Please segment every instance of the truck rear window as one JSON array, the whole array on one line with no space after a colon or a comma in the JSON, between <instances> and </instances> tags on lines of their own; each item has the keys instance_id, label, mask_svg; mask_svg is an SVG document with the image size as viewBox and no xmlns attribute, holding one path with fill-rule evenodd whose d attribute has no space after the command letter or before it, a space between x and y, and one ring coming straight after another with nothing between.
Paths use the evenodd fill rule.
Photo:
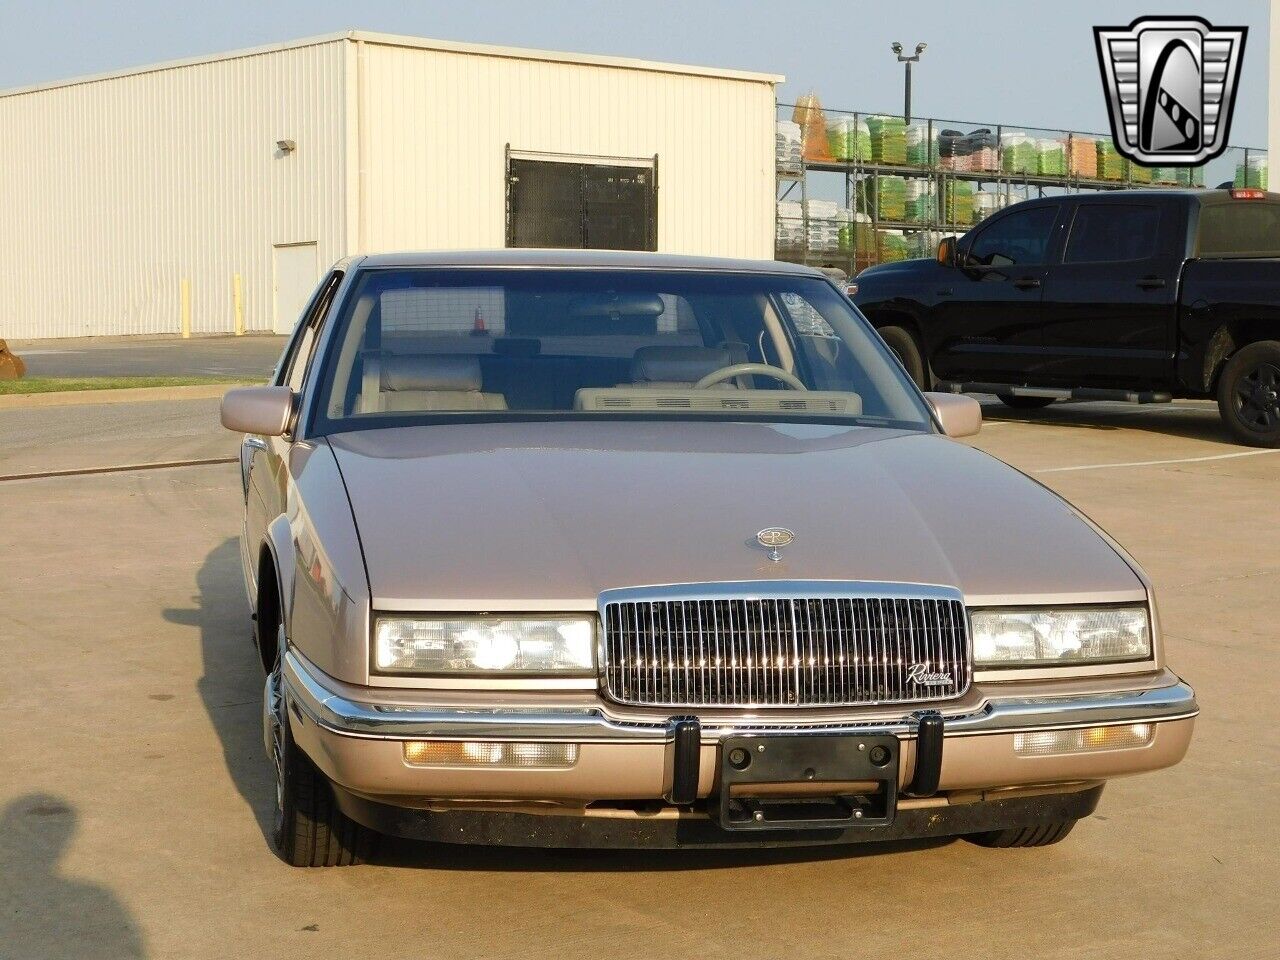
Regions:
<instances>
[{"instance_id":1,"label":"truck rear window","mask_svg":"<svg viewBox=\"0 0 1280 960\"><path fill-rule=\"evenodd\" d=\"M1252 257L1280 257L1280 204L1247 200L1235 200L1231 202L1203 206L1200 211L1197 250L1198 256L1208 258Z\"/></svg>"}]
</instances>

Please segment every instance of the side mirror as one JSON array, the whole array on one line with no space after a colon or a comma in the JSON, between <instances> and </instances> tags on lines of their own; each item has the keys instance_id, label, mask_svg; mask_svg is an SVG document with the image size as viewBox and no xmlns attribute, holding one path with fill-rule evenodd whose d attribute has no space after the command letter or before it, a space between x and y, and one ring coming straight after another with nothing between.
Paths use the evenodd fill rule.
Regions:
<instances>
[{"instance_id":1,"label":"side mirror","mask_svg":"<svg viewBox=\"0 0 1280 960\"><path fill-rule=\"evenodd\" d=\"M982 420L981 407L977 400L963 395L947 393L929 392L925 396L933 410L944 432L948 437L957 438L975 435L980 432Z\"/></svg>"},{"instance_id":2,"label":"side mirror","mask_svg":"<svg viewBox=\"0 0 1280 960\"><path fill-rule=\"evenodd\" d=\"M235 432L265 436L280 436L288 430L294 411L294 392L287 386L259 386L233 389L224 394L220 407L221 422L224 427Z\"/></svg>"},{"instance_id":3,"label":"side mirror","mask_svg":"<svg viewBox=\"0 0 1280 960\"><path fill-rule=\"evenodd\" d=\"M953 235L940 239L936 253L936 259L942 265L948 267L952 267L956 265L956 239Z\"/></svg>"}]
</instances>

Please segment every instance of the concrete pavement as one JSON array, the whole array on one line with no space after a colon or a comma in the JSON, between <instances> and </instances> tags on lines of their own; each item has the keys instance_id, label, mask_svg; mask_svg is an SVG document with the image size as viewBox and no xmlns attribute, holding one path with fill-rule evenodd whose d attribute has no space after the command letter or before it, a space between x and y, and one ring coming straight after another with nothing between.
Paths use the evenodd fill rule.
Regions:
<instances>
[{"instance_id":1,"label":"concrete pavement","mask_svg":"<svg viewBox=\"0 0 1280 960\"><path fill-rule=\"evenodd\" d=\"M1172 664L1197 687L1203 710L1187 761L1168 771L1111 783L1096 815L1062 844L1042 850L984 850L962 842L774 852L612 853L473 849L392 842L374 865L327 871L287 869L270 852L267 836L274 799L259 726L262 677L253 653L235 540L241 518L235 465L0 483L6 546L0 557L0 823L0 958L278 956L423 958L780 957L1115 958L1271 958L1280 932L1272 901L1280 847L1268 810L1280 756L1274 677L1280 673L1276 640L1280 456L1225 444L1205 404L1158 410L1077 404L1009 419L998 405L976 443L1070 497L1132 550L1156 581ZM21 420L26 411L0 411L0 438L19 437L11 462L83 462L235 449L235 439L216 428L216 401L85 409L79 419Z\"/></svg>"},{"instance_id":2,"label":"concrete pavement","mask_svg":"<svg viewBox=\"0 0 1280 960\"><path fill-rule=\"evenodd\" d=\"M240 337L228 336L195 337L185 340L178 337L118 337L9 341L10 349L26 362L28 377L149 376L222 376L266 379L283 350L287 338L274 335L251 334Z\"/></svg>"}]
</instances>

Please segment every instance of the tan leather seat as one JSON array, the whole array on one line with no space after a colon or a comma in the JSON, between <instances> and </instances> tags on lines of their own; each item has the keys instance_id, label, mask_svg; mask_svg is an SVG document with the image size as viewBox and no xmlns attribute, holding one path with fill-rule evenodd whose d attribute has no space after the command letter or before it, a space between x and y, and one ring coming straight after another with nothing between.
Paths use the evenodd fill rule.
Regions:
<instances>
[{"instance_id":1,"label":"tan leather seat","mask_svg":"<svg viewBox=\"0 0 1280 960\"><path fill-rule=\"evenodd\" d=\"M456 354L399 354L373 353L364 357L361 412L417 412L483 410L507 410L504 395L481 392L481 369L477 356Z\"/></svg>"},{"instance_id":2,"label":"tan leather seat","mask_svg":"<svg viewBox=\"0 0 1280 960\"><path fill-rule=\"evenodd\" d=\"M748 357L745 345L737 343L728 343L716 347L694 346L670 346L660 345L640 347L634 354L631 366L631 382L622 386L646 388L689 388L708 374L733 364L747 362ZM715 386L733 389L738 385L730 379Z\"/></svg>"}]
</instances>

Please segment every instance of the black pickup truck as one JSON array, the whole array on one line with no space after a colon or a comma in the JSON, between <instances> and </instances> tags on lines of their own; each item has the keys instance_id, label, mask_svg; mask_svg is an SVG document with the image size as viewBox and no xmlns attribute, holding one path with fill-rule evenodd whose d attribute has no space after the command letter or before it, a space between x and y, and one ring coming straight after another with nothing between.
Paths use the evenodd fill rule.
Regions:
<instances>
[{"instance_id":1,"label":"black pickup truck","mask_svg":"<svg viewBox=\"0 0 1280 960\"><path fill-rule=\"evenodd\" d=\"M962 237L942 240L935 259L905 261L868 268L850 282L849 294L899 356L909 373L926 389L994 393L1012 408L1037 408L1065 398L1161 402L1177 397L1216 397L1224 422L1239 441L1256 446L1280 447L1280 195L1252 189L1192 191L1140 190L1048 197L1015 204L984 220Z\"/></svg>"}]
</instances>

